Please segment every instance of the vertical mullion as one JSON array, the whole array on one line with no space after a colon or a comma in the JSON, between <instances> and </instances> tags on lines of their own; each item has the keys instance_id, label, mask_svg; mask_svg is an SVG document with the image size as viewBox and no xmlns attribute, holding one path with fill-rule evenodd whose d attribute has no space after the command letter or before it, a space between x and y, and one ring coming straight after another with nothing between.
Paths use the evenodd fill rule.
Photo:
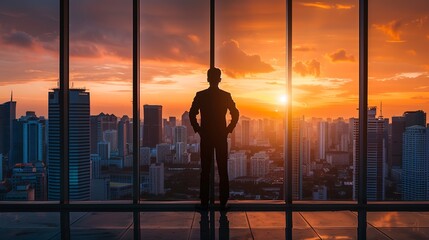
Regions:
<instances>
[{"instance_id":1,"label":"vertical mullion","mask_svg":"<svg viewBox=\"0 0 429 240\"><path fill-rule=\"evenodd\" d=\"M61 239L70 239L70 223L68 210L64 210L64 205L69 204L69 0L60 0L60 44L59 61L60 74L59 78L60 82L59 96L60 118L60 154L61 158L60 165L60 204L61 210L60 214L61 228Z\"/></svg>"},{"instance_id":2,"label":"vertical mullion","mask_svg":"<svg viewBox=\"0 0 429 240\"><path fill-rule=\"evenodd\" d=\"M286 239L292 239L292 229L293 225L292 216L292 0L286 0L286 26L287 62L287 78L286 87L287 97L288 101L287 102L285 111L286 115L286 127L284 148L285 168L286 178L285 178L287 186L285 190L286 216Z\"/></svg>"},{"instance_id":3,"label":"vertical mullion","mask_svg":"<svg viewBox=\"0 0 429 240\"><path fill-rule=\"evenodd\" d=\"M140 89L140 0L133 0L133 59L133 128L133 204L138 205L140 197L140 168L139 164L140 146ZM141 239L140 226L140 213L138 210L137 205L133 212L134 235L134 239Z\"/></svg>"},{"instance_id":4,"label":"vertical mullion","mask_svg":"<svg viewBox=\"0 0 429 240\"><path fill-rule=\"evenodd\" d=\"M215 66L215 0L210 0L210 68L214 68Z\"/></svg>"},{"instance_id":5,"label":"vertical mullion","mask_svg":"<svg viewBox=\"0 0 429 240\"><path fill-rule=\"evenodd\" d=\"M366 175L367 167L367 129L368 117L367 113L368 109L368 0L360 0L359 3L359 166L358 172L359 176L358 181L359 181L358 190L358 239L366 239L366 228L367 224L366 222L367 214L366 210L367 204L367 173Z\"/></svg>"},{"instance_id":6,"label":"vertical mullion","mask_svg":"<svg viewBox=\"0 0 429 240\"><path fill-rule=\"evenodd\" d=\"M214 68L215 66L215 0L210 0L210 68ZM211 164L210 177L210 182L209 186L210 196L209 194L210 205L213 206L215 202L215 188L214 186L215 182L214 180L215 176L215 172L214 170L215 166L214 161L215 157L214 155L214 151L210 154L213 154L212 160L210 164Z\"/></svg>"}]
</instances>

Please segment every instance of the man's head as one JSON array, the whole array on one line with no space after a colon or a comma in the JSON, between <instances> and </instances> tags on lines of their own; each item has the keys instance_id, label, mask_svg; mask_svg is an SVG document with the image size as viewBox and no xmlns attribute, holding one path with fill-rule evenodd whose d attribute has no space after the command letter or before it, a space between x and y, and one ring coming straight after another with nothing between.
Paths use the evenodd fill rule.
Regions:
<instances>
[{"instance_id":1,"label":"man's head","mask_svg":"<svg viewBox=\"0 0 429 240\"><path fill-rule=\"evenodd\" d=\"M221 70L218 68L210 68L207 72L207 80L210 84L210 85L214 84L217 85L221 80Z\"/></svg>"}]
</instances>

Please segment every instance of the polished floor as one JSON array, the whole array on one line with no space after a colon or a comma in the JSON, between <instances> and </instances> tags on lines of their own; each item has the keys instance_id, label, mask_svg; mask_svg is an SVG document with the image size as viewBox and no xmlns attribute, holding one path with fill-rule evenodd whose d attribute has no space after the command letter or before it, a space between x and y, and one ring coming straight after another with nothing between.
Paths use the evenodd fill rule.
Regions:
<instances>
[{"instance_id":1,"label":"polished floor","mask_svg":"<svg viewBox=\"0 0 429 240\"><path fill-rule=\"evenodd\" d=\"M285 239L285 214L281 212L230 212L222 215L217 211L211 213L203 214L196 212L147 212L141 213L141 227L142 239L166 240L195 239L235 239L239 240L246 239ZM349 211L341 211L339 212L296 212L293 216L293 239L356 239L357 214ZM397 212L376 212L368 213L367 226L367 239L429 239L429 213ZM132 213L114 213L86 212L84 213L71 213L70 217L71 223L71 233L72 239L101 239L105 240L112 239L132 239L133 235ZM60 239L59 213L29 213L0 213L0 239L27 239L31 240L38 239Z\"/></svg>"}]
</instances>

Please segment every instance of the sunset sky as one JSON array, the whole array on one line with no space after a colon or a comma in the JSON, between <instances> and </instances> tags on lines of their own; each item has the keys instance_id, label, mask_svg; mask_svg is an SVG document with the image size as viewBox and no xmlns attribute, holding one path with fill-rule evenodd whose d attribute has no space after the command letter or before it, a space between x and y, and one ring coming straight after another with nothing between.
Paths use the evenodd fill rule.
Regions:
<instances>
[{"instance_id":1,"label":"sunset sky","mask_svg":"<svg viewBox=\"0 0 429 240\"><path fill-rule=\"evenodd\" d=\"M318 117L357 117L358 97L358 6L358 0L340 0L324 1L294 0L293 5L293 103L295 116ZM285 0L216 0L216 64L223 72L221 88L231 92L242 115L253 117L268 117L281 116L284 106L281 100L285 93L286 60ZM188 109L196 92L207 87L206 73L209 63L209 0L141 0L141 104L162 104L164 117L179 116ZM383 113L385 117L397 116L408 110L423 110L429 113L429 5L427 0L369 0L369 105L383 105ZM132 0L72 0L70 4L70 52L71 56L70 75L71 84L75 87L86 87L91 92L91 114L108 113L131 115L132 86L131 82L132 30ZM47 116L47 98L49 89L57 86L58 74L59 0L54 0L0 1L0 103L8 101L12 90L17 106L17 118L29 110L35 110L37 115Z\"/></svg>"}]
</instances>

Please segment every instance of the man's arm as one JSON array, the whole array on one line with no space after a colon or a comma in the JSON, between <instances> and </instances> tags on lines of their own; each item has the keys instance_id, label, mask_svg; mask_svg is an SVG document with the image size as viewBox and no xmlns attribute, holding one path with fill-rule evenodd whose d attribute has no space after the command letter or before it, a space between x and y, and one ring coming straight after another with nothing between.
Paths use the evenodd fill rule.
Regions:
<instances>
[{"instance_id":1,"label":"man's arm","mask_svg":"<svg viewBox=\"0 0 429 240\"><path fill-rule=\"evenodd\" d=\"M201 127L200 126L197 121L196 117L199 113L200 105L200 101L198 95L199 94L197 94L194 99L191 106L189 113L190 122L192 126L195 133L197 133L199 132Z\"/></svg>"},{"instance_id":2,"label":"man's arm","mask_svg":"<svg viewBox=\"0 0 429 240\"><path fill-rule=\"evenodd\" d=\"M236 126L237 123L239 119L239 112L237 108L236 107L235 103L232 98L231 95L232 94L228 94L229 99L228 100L228 106L227 106L230 112L231 117L232 117L231 121L227 127L228 133L232 133L232 132Z\"/></svg>"}]
</instances>

